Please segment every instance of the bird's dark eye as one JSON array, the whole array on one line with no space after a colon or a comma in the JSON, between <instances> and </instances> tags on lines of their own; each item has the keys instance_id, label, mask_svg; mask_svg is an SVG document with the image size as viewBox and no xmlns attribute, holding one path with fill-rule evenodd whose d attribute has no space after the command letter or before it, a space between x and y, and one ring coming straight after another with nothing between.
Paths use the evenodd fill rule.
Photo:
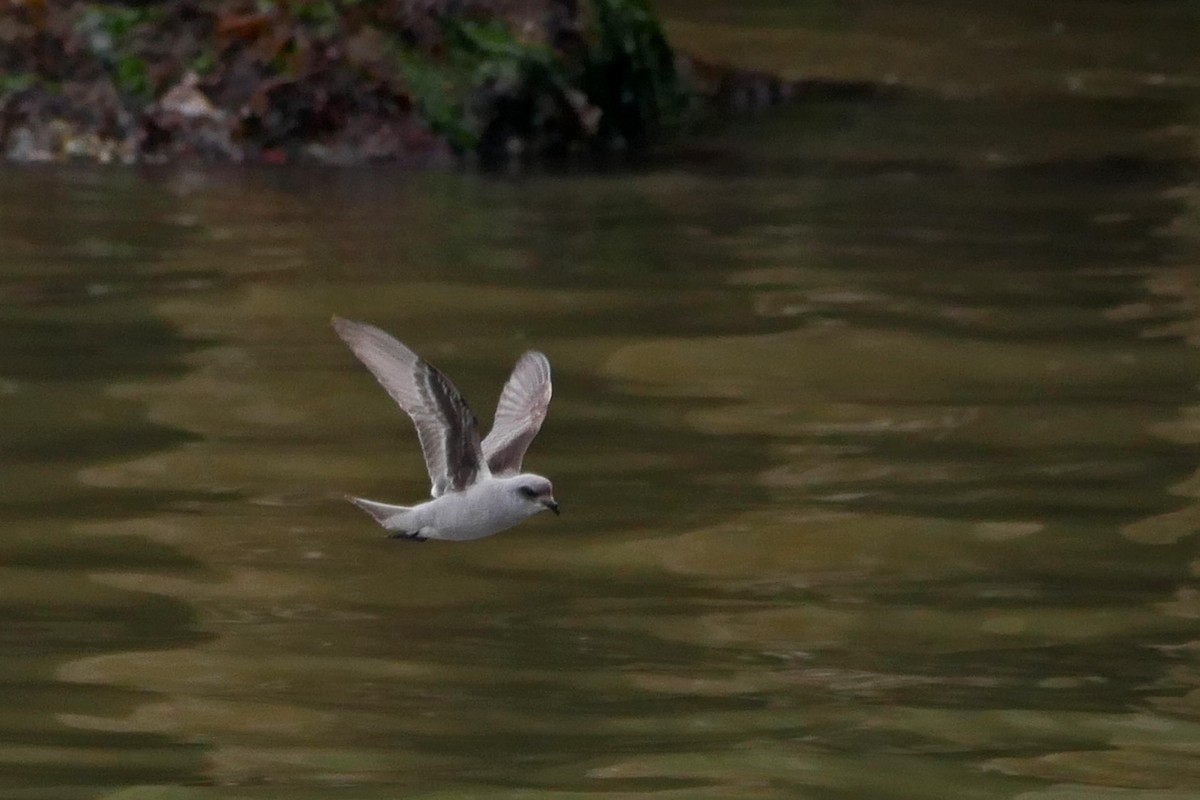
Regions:
<instances>
[{"instance_id":1,"label":"bird's dark eye","mask_svg":"<svg viewBox=\"0 0 1200 800\"><path fill-rule=\"evenodd\" d=\"M520 494L527 498L532 499L537 496L537 492L532 488L528 486L521 486L518 490Z\"/></svg>"}]
</instances>

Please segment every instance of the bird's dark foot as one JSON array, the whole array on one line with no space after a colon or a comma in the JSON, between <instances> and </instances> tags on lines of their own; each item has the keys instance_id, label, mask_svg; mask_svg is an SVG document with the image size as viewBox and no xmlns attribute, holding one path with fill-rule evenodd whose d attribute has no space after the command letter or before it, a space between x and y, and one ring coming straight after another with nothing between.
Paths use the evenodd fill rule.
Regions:
<instances>
[{"instance_id":1,"label":"bird's dark foot","mask_svg":"<svg viewBox=\"0 0 1200 800\"><path fill-rule=\"evenodd\" d=\"M429 537L422 536L416 532L410 532L399 531L395 532L389 533L388 538L393 539L402 539L410 541L421 542L427 541Z\"/></svg>"}]
</instances>

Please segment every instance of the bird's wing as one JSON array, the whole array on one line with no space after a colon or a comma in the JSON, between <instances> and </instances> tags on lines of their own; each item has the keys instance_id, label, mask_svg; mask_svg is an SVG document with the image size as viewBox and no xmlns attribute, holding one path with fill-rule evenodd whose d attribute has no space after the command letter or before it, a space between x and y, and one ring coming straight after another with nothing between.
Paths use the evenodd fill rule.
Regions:
<instances>
[{"instance_id":1,"label":"bird's wing","mask_svg":"<svg viewBox=\"0 0 1200 800\"><path fill-rule=\"evenodd\" d=\"M530 444L538 432L546 416L552 393L550 362L542 352L528 351L521 356L503 390L498 404L493 427L482 443L482 451L491 472L500 475L520 473L523 458Z\"/></svg>"},{"instance_id":2,"label":"bird's wing","mask_svg":"<svg viewBox=\"0 0 1200 800\"><path fill-rule=\"evenodd\" d=\"M461 491L489 473L482 455L477 420L452 382L442 373L393 337L374 326L334 317L333 324L335 330L394 400L411 418L416 428L432 485L431 495L436 498L448 491Z\"/></svg>"}]
</instances>

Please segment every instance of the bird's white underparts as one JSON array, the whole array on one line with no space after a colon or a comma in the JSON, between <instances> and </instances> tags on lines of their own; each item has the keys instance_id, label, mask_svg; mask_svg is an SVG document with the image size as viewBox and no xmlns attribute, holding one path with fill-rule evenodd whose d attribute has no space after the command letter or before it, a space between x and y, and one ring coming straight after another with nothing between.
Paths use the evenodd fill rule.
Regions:
<instances>
[{"instance_id":1,"label":"bird's white underparts","mask_svg":"<svg viewBox=\"0 0 1200 800\"><path fill-rule=\"evenodd\" d=\"M543 353L531 350L520 356L502 392L491 431L481 442L477 419L454 384L443 373L387 333L371 325L334 317L333 328L394 400L412 418L432 485L432 500L411 506L394 505L356 497L346 498L370 514L393 538L465 541L486 537L507 529L542 511L560 512L551 483L546 477L521 471L523 457L545 419L552 393L550 362Z\"/></svg>"}]
</instances>

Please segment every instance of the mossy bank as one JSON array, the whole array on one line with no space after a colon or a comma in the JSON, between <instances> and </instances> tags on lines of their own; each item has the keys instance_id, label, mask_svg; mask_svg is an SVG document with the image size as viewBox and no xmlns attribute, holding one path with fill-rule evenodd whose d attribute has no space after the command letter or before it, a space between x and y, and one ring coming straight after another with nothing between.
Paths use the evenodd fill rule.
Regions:
<instances>
[{"instance_id":1,"label":"mossy bank","mask_svg":"<svg viewBox=\"0 0 1200 800\"><path fill-rule=\"evenodd\" d=\"M26 0L0 20L0 151L14 163L82 159L105 162L154 163L188 160L232 162L423 163L471 159L486 163L623 157L644 154L665 143L696 113L698 99L647 0L534 0L414 3L403 0L316 0L237 2L76 3Z\"/></svg>"}]
</instances>

